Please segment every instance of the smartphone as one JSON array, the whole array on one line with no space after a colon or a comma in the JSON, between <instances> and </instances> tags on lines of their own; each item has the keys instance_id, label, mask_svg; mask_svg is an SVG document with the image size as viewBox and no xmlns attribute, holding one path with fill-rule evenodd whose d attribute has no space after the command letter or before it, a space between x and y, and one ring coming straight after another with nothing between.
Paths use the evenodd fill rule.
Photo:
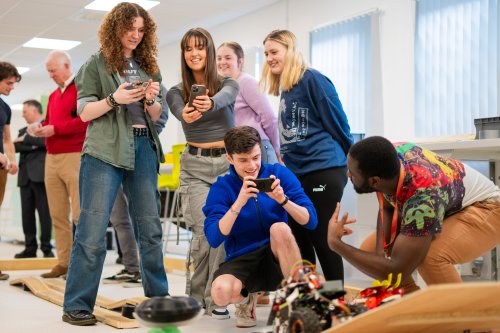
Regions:
<instances>
[{"instance_id":1,"label":"smartphone","mask_svg":"<svg viewBox=\"0 0 500 333\"><path fill-rule=\"evenodd\" d=\"M149 86L149 81L144 82L139 80L137 81L133 84L133 87L134 89L141 88L144 90Z\"/></svg>"},{"instance_id":2,"label":"smartphone","mask_svg":"<svg viewBox=\"0 0 500 333\"><path fill-rule=\"evenodd\" d=\"M193 107L192 103L194 99L198 96L201 96L206 94L206 87L203 85L193 84L191 88L188 106Z\"/></svg>"},{"instance_id":3,"label":"smartphone","mask_svg":"<svg viewBox=\"0 0 500 333\"><path fill-rule=\"evenodd\" d=\"M274 178L259 178L252 181L256 184L256 188L261 192L272 192L273 188L272 190L271 186L275 180Z\"/></svg>"}]
</instances>

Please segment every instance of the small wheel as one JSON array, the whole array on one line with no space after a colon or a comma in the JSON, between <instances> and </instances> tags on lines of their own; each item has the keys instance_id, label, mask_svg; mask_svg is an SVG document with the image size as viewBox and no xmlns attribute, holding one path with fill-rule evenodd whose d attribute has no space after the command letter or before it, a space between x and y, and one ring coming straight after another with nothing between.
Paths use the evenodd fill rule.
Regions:
<instances>
[{"instance_id":1,"label":"small wheel","mask_svg":"<svg viewBox=\"0 0 500 333\"><path fill-rule=\"evenodd\" d=\"M320 322L318 316L312 309L308 308L299 308L292 311L289 320L289 333L320 333L321 329Z\"/></svg>"}]
</instances>

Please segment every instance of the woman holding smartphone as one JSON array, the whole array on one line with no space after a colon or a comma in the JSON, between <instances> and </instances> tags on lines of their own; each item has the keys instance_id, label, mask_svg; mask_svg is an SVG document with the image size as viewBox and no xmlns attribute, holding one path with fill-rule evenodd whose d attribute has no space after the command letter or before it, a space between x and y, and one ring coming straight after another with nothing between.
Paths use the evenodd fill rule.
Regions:
<instances>
[{"instance_id":1,"label":"woman holding smartphone","mask_svg":"<svg viewBox=\"0 0 500 333\"><path fill-rule=\"evenodd\" d=\"M163 263L162 244L162 230L159 217L160 211L159 194L157 188L157 171L163 155L157 133L153 121L159 119L162 109L160 91L161 76L156 60L157 48L156 25L148 12L136 4L124 2L117 5L105 16L99 30L100 49L80 69L75 79L78 91L77 111L83 121L90 121L83 147L80 172L80 204L81 210L70 259L65 292L63 321L76 325L90 325L96 322L93 312L106 252L105 236L112 208L120 186L129 200L129 209L140 251L140 265L144 294L148 297L168 295L168 285ZM147 88L132 86L138 81L149 82Z\"/></svg>"},{"instance_id":2,"label":"woman holding smartphone","mask_svg":"<svg viewBox=\"0 0 500 333\"><path fill-rule=\"evenodd\" d=\"M214 319L229 319L229 310L217 308L210 295L213 273L224 259L224 250L222 246L211 250L204 233L204 223L205 217L202 211L211 185L215 182L218 176L227 173L229 168L223 141L225 133L235 125L233 112L235 100L238 93L238 83L230 78L223 78L217 74L215 45L209 32L202 28L193 28L186 32L181 41L181 60L182 82L171 88L167 94L167 101L171 111L181 122L187 141L187 145L181 157L180 188L182 210L186 224L192 229L193 235L190 251L190 256L193 262L194 270L191 280L187 282L187 293L199 301ZM194 97L190 106L191 89L193 85L202 85L206 89L205 94ZM199 87L194 89L204 89Z\"/></svg>"},{"instance_id":3,"label":"woman holding smartphone","mask_svg":"<svg viewBox=\"0 0 500 333\"><path fill-rule=\"evenodd\" d=\"M307 66L301 54L297 51L295 34L286 30L274 30L264 40L266 62L263 68L261 83L269 93L276 96L280 95L279 121L282 158L288 168L297 175L304 189L316 208L318 217L317 230L305 232L297 223L290 221L290 226L296 238L303 258L314 263L317 254L326 280L339 280L344 278L342 257L329 249L327 242L327 233L329 220L335 209L336 203L340 202L347 179L346 167L347 161L346 155L353 141L346 115L334 86L328 78L319 72Z\"/></svg>"},{"instance_id":4,"label":"woman holding smartphone","mask_svg":"<svg viewBox=\"0 0 500 333\"><path fill-rule=\"evenodd\" d=\"M276 117L266 96L259 91L258 86L258 82L250 75L242 71L244 63L244 52L241 46L236 42L226 42L221 44L217 50L217 64L218 70L220 75L231 77L237 81L240 89L235 104L235 126L246 125L253 127L258 131L262 139L262 163L271 164L278 162L282 163L279 151L278 122Z\"/></svg>"}]
</instances>

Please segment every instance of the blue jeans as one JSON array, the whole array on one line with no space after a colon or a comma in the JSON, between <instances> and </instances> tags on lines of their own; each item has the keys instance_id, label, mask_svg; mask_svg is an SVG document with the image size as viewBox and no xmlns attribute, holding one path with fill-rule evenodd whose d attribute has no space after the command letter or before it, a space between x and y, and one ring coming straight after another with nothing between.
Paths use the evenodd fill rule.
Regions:
<instances>
[{"instance_id":1,"label":"blue jeans","mask_svg":"<svg viewBox=\"0 0 500 333\"><path fill-rule=\"evenodd\" d=\"M168 284L163 262L162 245L162 230L159 219L160 211L159 193L157 189L157 173L158 163L152 141L147 137L135 137L135 170L128 170L117 167L86 154L82 158L79 183L81 212L75 235L68 272L63 307L64 311L84 310L92 312L94 307L106 252L105 236L111 213L120 185L123 184L123 189L129 201L129 207L136 238L139 244L140 259L140 267L145 297L164 296L168 294Z\"/></svg>"}]
</instances>

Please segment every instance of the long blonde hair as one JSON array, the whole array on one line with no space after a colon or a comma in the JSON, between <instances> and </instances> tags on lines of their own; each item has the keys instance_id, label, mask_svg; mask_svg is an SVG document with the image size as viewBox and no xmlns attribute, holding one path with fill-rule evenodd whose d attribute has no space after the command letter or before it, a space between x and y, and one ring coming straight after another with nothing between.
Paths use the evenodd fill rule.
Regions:
<instances>
[{"instance_id":1,"label":"long blonde hair","mask_svg":"<svg viewBox=\"0 0 500 333\"><path fill-rule=\"evenodd\" d=\"M285 60L284 69L280 75L274 74L271 71L269 65L265 61L263 68L262 77L259 83L260 88L272 95L278 96L281 90L288 91L299 82L308 66L301 53L297 51L295 34L287 30L274 30L267 35L263 42L264 45L269 40L277 42L285 46L287 49Z\"/></svg>"}]
</instances>

